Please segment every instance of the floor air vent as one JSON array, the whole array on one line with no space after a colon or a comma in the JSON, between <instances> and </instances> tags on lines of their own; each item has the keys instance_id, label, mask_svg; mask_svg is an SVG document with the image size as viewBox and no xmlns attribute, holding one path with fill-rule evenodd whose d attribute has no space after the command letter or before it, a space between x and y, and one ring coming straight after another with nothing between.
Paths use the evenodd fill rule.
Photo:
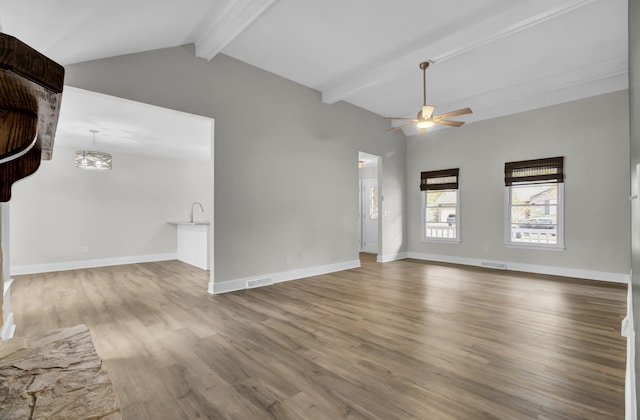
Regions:
<instances>
[{"instance_id":1,"label":"floor air vent","mask_svg":"<svg viewBox=\"0 0 640 420\"><path fill-rule=\"evenodd\" d=\"M481 263L482 268L483 267L497 269L502 270L506 270L506 264L493 262L483 261Z\"/></svg>"},{"instance_id":2,"label":"floor air vent","mask_svg":"<svg viewBox=\"0 0 640 420\"><path fill-rule=\"evenodd\" d=\"M246 283L246 287L247 289L252 288L264 286L273 284L273 282L271 278L260 278L262 279L258 279L248 280Z\"/></svg>"}]
</instances>

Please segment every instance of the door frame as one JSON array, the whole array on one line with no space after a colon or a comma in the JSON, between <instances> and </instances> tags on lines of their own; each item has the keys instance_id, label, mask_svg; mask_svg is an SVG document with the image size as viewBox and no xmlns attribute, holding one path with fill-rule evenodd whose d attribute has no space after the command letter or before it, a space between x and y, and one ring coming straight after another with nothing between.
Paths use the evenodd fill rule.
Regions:
<instances>
[{"instance_id":1,"label":"door frame","mask_svg":"<svg viewBox=\"0 0 640 420\"><path fill-rule=\"evenodd\" d=\"M378 186L378 237L377 261L380 261L383 254L383 222L384 218L383 205L384 197L383 193L382 172L382 157L377 155L362 151L358 151L358 161L363 161L365 167L369 164L375 165L375 170L372 175L361 178L362 169L358 169L358 212L358 223L357 253L363 252L362 242L363 236L362 191L363 184L362 179L376 179Z\"/></svg>"}]
</instances>

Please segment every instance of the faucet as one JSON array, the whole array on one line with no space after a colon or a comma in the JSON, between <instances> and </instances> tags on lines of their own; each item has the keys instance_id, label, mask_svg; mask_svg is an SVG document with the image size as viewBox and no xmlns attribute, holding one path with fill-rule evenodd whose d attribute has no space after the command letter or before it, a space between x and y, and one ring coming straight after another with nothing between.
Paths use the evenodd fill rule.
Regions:
<instances>
[{"instance_id":1,"label":"faucet","mask_svg":"<svg viewBox=\"0 0 640 420\"><path fill-rule=\"evenodd\" d=\"M198 207L199 205L201 210L204 214L204 210L201 204L202 203L197 202L193 202L191 206L190 217L190 223L193 223L193 213L194 207L197 203Z\"/></svg>"}]
</instances>

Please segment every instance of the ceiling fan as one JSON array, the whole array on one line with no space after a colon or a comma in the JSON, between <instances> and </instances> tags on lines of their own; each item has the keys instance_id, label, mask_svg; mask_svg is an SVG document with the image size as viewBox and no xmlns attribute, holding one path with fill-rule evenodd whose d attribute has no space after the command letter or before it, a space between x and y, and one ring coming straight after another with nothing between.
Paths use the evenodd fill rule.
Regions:
<instances>
[{"instance_id":1,"label":"ceiling fan","mask_svg":"<svg viewBox=\"0 0 640 420\"><path fill-rule=\"evenodd\" d=\"M419 66L423 73L423 105L416 118L392 117L385 117L385 119L396 120L405 120L410 122L399 126L390 128L386 131L392 131L415 125L422 130L437 124L458 127L462 126L465 122L445 120L448 118L460 115L470 114L472 111L469 107L434 116L433 114L435 107L427 104L426 97L426 70L429 66L430 62L422 62Z\"/></svg>"}]
</instances>

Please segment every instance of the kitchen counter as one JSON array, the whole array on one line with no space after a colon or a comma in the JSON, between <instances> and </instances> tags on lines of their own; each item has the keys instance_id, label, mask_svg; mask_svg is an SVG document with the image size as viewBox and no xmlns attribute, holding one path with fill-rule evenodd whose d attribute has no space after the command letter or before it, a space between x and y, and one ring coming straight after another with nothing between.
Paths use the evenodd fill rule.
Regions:
<instances>
[{"instance_id":1,"label":"kitchen counter","mask_svg":"<svg viewBox=\"0 0 640 420\"><path fill-rule=\"evenodd\" d=\"M176 226L177 234L177 259L184 262L205 270L209 270L209 251L210 221L168 221L169 224Z\"/></svg>"},{"instance_id":2,"label":"kitchen counter","mask_svg":"<svg viewBox=\"0 0 640 420\"><path fill-rule=\"evenodd\" d=\"M175 225L180 225L195 226L206 225L210 225L210 221L192 221L194 222L186 221L171 221L167 222L167 223Z\"/></svg>"}]
</instances>

